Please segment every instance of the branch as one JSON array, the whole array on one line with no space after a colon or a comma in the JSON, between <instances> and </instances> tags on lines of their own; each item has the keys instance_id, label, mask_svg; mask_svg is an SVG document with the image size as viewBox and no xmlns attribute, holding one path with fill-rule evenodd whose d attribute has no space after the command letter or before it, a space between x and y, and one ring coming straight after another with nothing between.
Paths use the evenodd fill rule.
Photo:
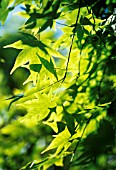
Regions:
<instances>
[{"instance_id":1,"label":"branch","mask_svg":"<svg viewBox=\"0 0 116 170\"><path fill-rule=\"evenodd\" d=\"M70 160L69 168L67 169L69 169L73 162L72 162L75 155L77 149L80 143L86 129L89 123L92 118L92 114L89 119L87 121L82 133L80 138L75 147L74 151Z\"/></svg>"},{"instance_id":2,"label":"branch","mask_svg":"<svg viewBox=\"0 0 116 170\"><path fill-rule=\"evenodd\" d=\"M57 24L62 25L68 27L72 27L72 26L65 24L55 21L56 23Z\"/></svg>"},{"instance_id":3,"label":"branch","mask_svg":"<svg viewBox=\"0 0 116 170\"><path fill-rule=\"evenodd\" d=\"M78 22L80 13L81 5L81 0L79 0L79 7L77 16L75 25L74 30L72 36L72 38L70 47L68 56L68 60L67 61L65 74L63 78L63 82L65 79L67 74L69 62L70 60L71 53L74 40L76 29Z\"/></svg>"}]
</instances>

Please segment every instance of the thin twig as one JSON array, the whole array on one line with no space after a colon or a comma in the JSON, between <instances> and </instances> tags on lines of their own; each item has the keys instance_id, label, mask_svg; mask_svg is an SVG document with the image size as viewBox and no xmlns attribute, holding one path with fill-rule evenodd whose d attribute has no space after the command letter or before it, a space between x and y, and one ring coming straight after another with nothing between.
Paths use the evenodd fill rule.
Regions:
<instances>
[{"instance_id":1,"label":"thin twig","mask_svg":"<svg viewBox=\"0 0 116 170\"><path fill-rule=\"evenodd\" d=\"M92 19L93 17L94 24L92 24L93 28L93 29L96 33L95 24L95 20L92 8L90 4L87 4L86 0L84 0L86 5L87 10L89 14L92 14ZM90 5L90 9L89 11L88 5Z\"/></svg>"},{"instance_id":2,"label":"thin twig","mask_svg":"<svg viewBox=\"0 0 116 170\"><path fill-rule=\"evenodd\" d=\"M88 38L86 38L84 43L80 45L82 45L82 46L80 50L80 54L79 58L80 56L78 64L78 70L77 79L76 80L80 77L80 73L81 61L82 56L81 53L82 55L82 50L83 50L85 43L86 45L87 39Z\"/></svg>"},{"instance_id":3,"label":"thin twig","mask_svg":"<svg viewBox=\"0 0 116 170\"><path fill-rule=\"evenodd\" d=\"M66 65L66 69L65 74L63 80L64 81L66 77L68 69L68 67L70 59L72 48L75 35L76 29L77 26L80 13L81 5L81 0L79 2L79 7L77 16L75 25L74 30L72 36L71 44L70 47L69 51L68 58Z\"/></svg>"},{"instance_id":4,"label":"thin twig","mask_svg":"<svg viewBox=\"0 0 116 170\"><path fill-rule=\"evenodd\" d=\"M87 4L86 0L84 0L86 4L87 10L89 14L92 14L92 19L93 17L94 24L92 24L93 28L93 29L95 32L98 37L97 32L95 28L95 19L94 14L92 8L92 6L90 4ZM105 42L102 37L102 36L99 35L99 37L103 43L105 48L107 49ZM88 5L90 6L90 10L89 11Z\"/></svg>"},{"instance_id":5,"label":"thin twig","mask_svg":"<svg viewBox=\"0 0 116 170\"><path fill-rule=\"evenodd\" d=\"M72 27L72 26L65 24L55 21L56 23L57 24L62 25L68 27Z\"/></svg>"},{"instance_id":6,"label":"thin twig","mask_svg":"<svg viewBox=\"0 0 116 170\"><path fill-rule=\"evenodd\" d=\"M75 155L77 149L79 145L84 134L87 127L89 123L92 118L92 114L89 119L87 121L82 133L80 138L76 145L71 158L70 161L69 168L67 169L69 169L71 165L73 162L72 162Z\"/></svg>"},{"instance_id":7,"label":"thin twig","mask_svg":"<svg viewBox=\"0 0 116 170\"><path fill-rule=\"evenodd\" d=\"M83 1L85 2L88 13L91 14L91 10L90 12L89 7L86 1L86 0Z\"/></svg>"},{"instance_id":8,"label":"thin twig","mask_svg":"<svg viewBox=\"0 0 116 170\"><path fill-rule=\"evenodd\" d=\"M98 89L98 93L97 106L99 102L100 104L101 94L101 85L106 75L107 67L105 67L103 71L103 75L100 81L99 82Z\"/></svg>"}]
</instances>

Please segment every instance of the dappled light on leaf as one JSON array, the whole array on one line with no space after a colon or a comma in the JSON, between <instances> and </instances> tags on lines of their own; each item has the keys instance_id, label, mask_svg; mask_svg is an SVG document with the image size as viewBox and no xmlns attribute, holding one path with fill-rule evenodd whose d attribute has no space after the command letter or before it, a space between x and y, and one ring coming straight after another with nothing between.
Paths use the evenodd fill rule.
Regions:
<instances>
[{"instance_id":1,"label":"dappled light on leaf","mask_svg":"<svg viewBox=\"0 0 116 170\"><path fill-rule=\"evenodd\" d=\"M83 0L28 0L0 0L0 52L0 111L0 170L15 170L19 169L26 170L54 170L58 169L63 170L109 170L116 169L116 139L115 141L116 133L116 88L115 63L116 59L115 40L115 2L109 0L105 1ZM9 30L12 25L12 34Z\"/></svg>"}]
</instances>

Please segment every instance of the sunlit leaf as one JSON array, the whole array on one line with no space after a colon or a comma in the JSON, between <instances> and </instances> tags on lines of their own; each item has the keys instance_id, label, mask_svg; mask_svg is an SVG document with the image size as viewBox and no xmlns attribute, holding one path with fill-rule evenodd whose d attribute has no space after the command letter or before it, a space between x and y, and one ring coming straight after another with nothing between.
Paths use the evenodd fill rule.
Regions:
<instances>
[{"instance_id":1,"label":"sunlit leaf","mask_svg":"<svg viewBox=\"0 0 116 170\"><path fill-rule=\"evenodd\" d=\"M116 98L114 94L116 93L115 68L115 26L114 1L107 0L106 2L90 0L39 0L0 0L0 23L2 24L0 28L0 48L1 52L0 59L0 123L1 130L0 139L0 169L14 169L36 170L59 169L63 170L68 169L115 169L115 128L116 121L115 112ZM23 13L23 18L16 18L13 13L17 11ZM10 68L13 75L9 75ZM8 106L13 106L7 111Z\"/></svg>"},{"instance_id":2,"label":"sunlit leaf","mask_svg":"<svg viewBox=\"0 0 116 170\"><path fill-rule=\"evenodd\" d=\"M36 58L35 60L37 61L37 59L36 55L38 49L35 47L33 48L30 47L26 48L20 52L17 58L13 68L11 71L11 75L14 71L15 70L19 67L22 66L28 62L30 62L30 61L34 59L32 58Z\"/></svg>"},{"instance_id":3,"label":"sunlit leaf","mask_svg":"<svg viewBox=\"0 0 116 170\"><path fill-rule=\"evenodd\" d=\"M32 0L16 0L14 4L15 6L22 3L26 3L31 4L32 2Z\"/></svg>"},{"instance_id":4,"label":"sunlit leaf","mask_svg":"<svg viewBox=\"0 0 116 170\"><path fill-rule=\"evenodd\" d=\"M25 121L27 117L28 120L28 118L35 119L36 121L36 123L41 120L42 120L47 117L47 114L48 116L50 110L49 109L50 100L48 96L45 94L39 94L38 98L36 99L31 100L27 101L23 104L20 105L22 105L27 109L28 113L24 118Z\"/></svg>"},{"instance_id":5,"label":"sunlit leaf","mask_svg":"<svg viewBox=\"0 0 116 170\"><path fill-rule=\"evenodd\" d=\"M49 126L57 133L58 131L57 123L55 122L47 122L47 121L43 123Z\"/></svg>"},{"instance_id":6,"label":"sunlit leaf","mask_svg":"<svg viewBox=\"0 0 116 170\"><path fill-rule=\"evenodd\" d=\"M65 128L65 130L58 134L54 140L53 138L53 140L49 146L41 153L43 153L55 148L60 147L61 143L62 145L62 147L67 143L71 135L70 134L67 128Z\"/></svg>"},{"instance_id":7,"label":"sunlit leaf","mask_svg":"<svg viewBox=\"0 0 116 170\"><path fill-rule=\"evenodd\" d=\"M66 57L65 57L56 50L50 47L46 47L46 49L50 56L51 54L53 57L57 57L57 58L66 60Z\"/></svg>"},{"instance_id":8,"label":"sunlit leaf","mask_svg":"<svg viewBox=\"0 0 116 170\"><path fill-rule=\"evenodd\" d=\"M25 44L22 44L24 43L20 40L18 41L17 41L12 44L4 46L4 48L10 48L23 49L29 46Z\"/></svg>"}]
</instances>

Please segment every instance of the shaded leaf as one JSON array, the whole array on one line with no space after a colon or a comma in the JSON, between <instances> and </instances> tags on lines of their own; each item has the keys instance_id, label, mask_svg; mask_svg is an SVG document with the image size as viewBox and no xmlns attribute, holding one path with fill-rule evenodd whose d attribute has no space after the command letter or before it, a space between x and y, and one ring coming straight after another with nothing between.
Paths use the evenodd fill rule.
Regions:
<instances>
[{"instance_id":1,"label":"shaded leaf","mask_svg":"<svg viewBox=\"0 0 116 170\"><path fill-rule=\"evenodd\" d=\"M79 24L78 23L76 28L77 36L80 42L81 42L82 38L83 38L84 32L83 27Z\"/></svg>"},{"instance_id":2,"label":"shaded leaf","mask_svg":"<svg viewBox=\"0 0 116 170\"><path fill-rule=\"evenodd\" d=\"M75 126L74 119L73 115L69 114L64 108L64 116L66 123L68 129L72 136L73 135L75 134Z\"/></svg>"},{"instance_id":3,"label":"shaded leaf","mask_svg":"<svg viewBox=\"0 0 116 170\"><path fill-rule=\"evenodd\" d=\"M88 30L83 27L84 33L88 35L90 34Z\"/></svg>"},{"instance_id":4,"label":"shaded leaf","mask_svg":"<svg viewBox=\"0 0 116 170\"><path fill-rule=\"evenodd\" d=\"M57 122L58 132L59 133L60 133L65 129L66 125L64 122Z\"/></svg>"},{"instance_id":5,"label":"shaded leaf","mask_svg":"<svg viewBox=\"0 0 116 170\"><path fill-rule=\"evenodd\" d=\"M39 30L38 34L39 33L43 31L49 26L51 27L51 24L52 22L49 18L42 26Z\"/></svg>"},{"instance_id":6,"label":"shaded leaf","mask_svg":"<svg viewBox=\"0 0 116 170\"><path fill-rule=\"evenodd\" d=\"M51 58L50 57L50 62L46 59L41 57L38 55L39 58L44 67L56 77L57 80L58 78L56 72L55 68L54 70L54 65Z\"/></svg>"},{"instance_id":7,"label":"shaded leaf","mask_svg":"<svg viewBox=\"0 0 116 170\"><path fill-rule=\"evenodd\" d=\"M92 24L88 18L84 17L83 19L82 15L80 19L80 24L83 25L92 25Z\"/></svg>"},{"instance_id":8,"label":"shaded leaf","mask_svg":"<svg viewBox=\"0 0 116 170\"><path fill-rule=\"evenodd\" d=\"M22 28L31 29L35 27L36 25L36 21L34 17L33 16L31 17L26 21L25 25L20 28Z\"/></svg>"},{"instance_id":9,"label":"shaded leaf","mask_svg":"<svg viewBox=\"0 0 116 170\"><path fill-rule=\"evenodd\" d=\"M3 26L5 22L9 13L9 10L7 9L0 9L0 20L2 24Z\"/></svg>"},{"instance_id":10,"label":"shaded leaf","mask_svg":"<svg viewBox=\"0 0 116 170\"><path fill-rule=\"evenodd\" d=\"M42 67L42 64L30 64L29 66L31 70L39 73Z\"/></svg>"}]
</instances>

